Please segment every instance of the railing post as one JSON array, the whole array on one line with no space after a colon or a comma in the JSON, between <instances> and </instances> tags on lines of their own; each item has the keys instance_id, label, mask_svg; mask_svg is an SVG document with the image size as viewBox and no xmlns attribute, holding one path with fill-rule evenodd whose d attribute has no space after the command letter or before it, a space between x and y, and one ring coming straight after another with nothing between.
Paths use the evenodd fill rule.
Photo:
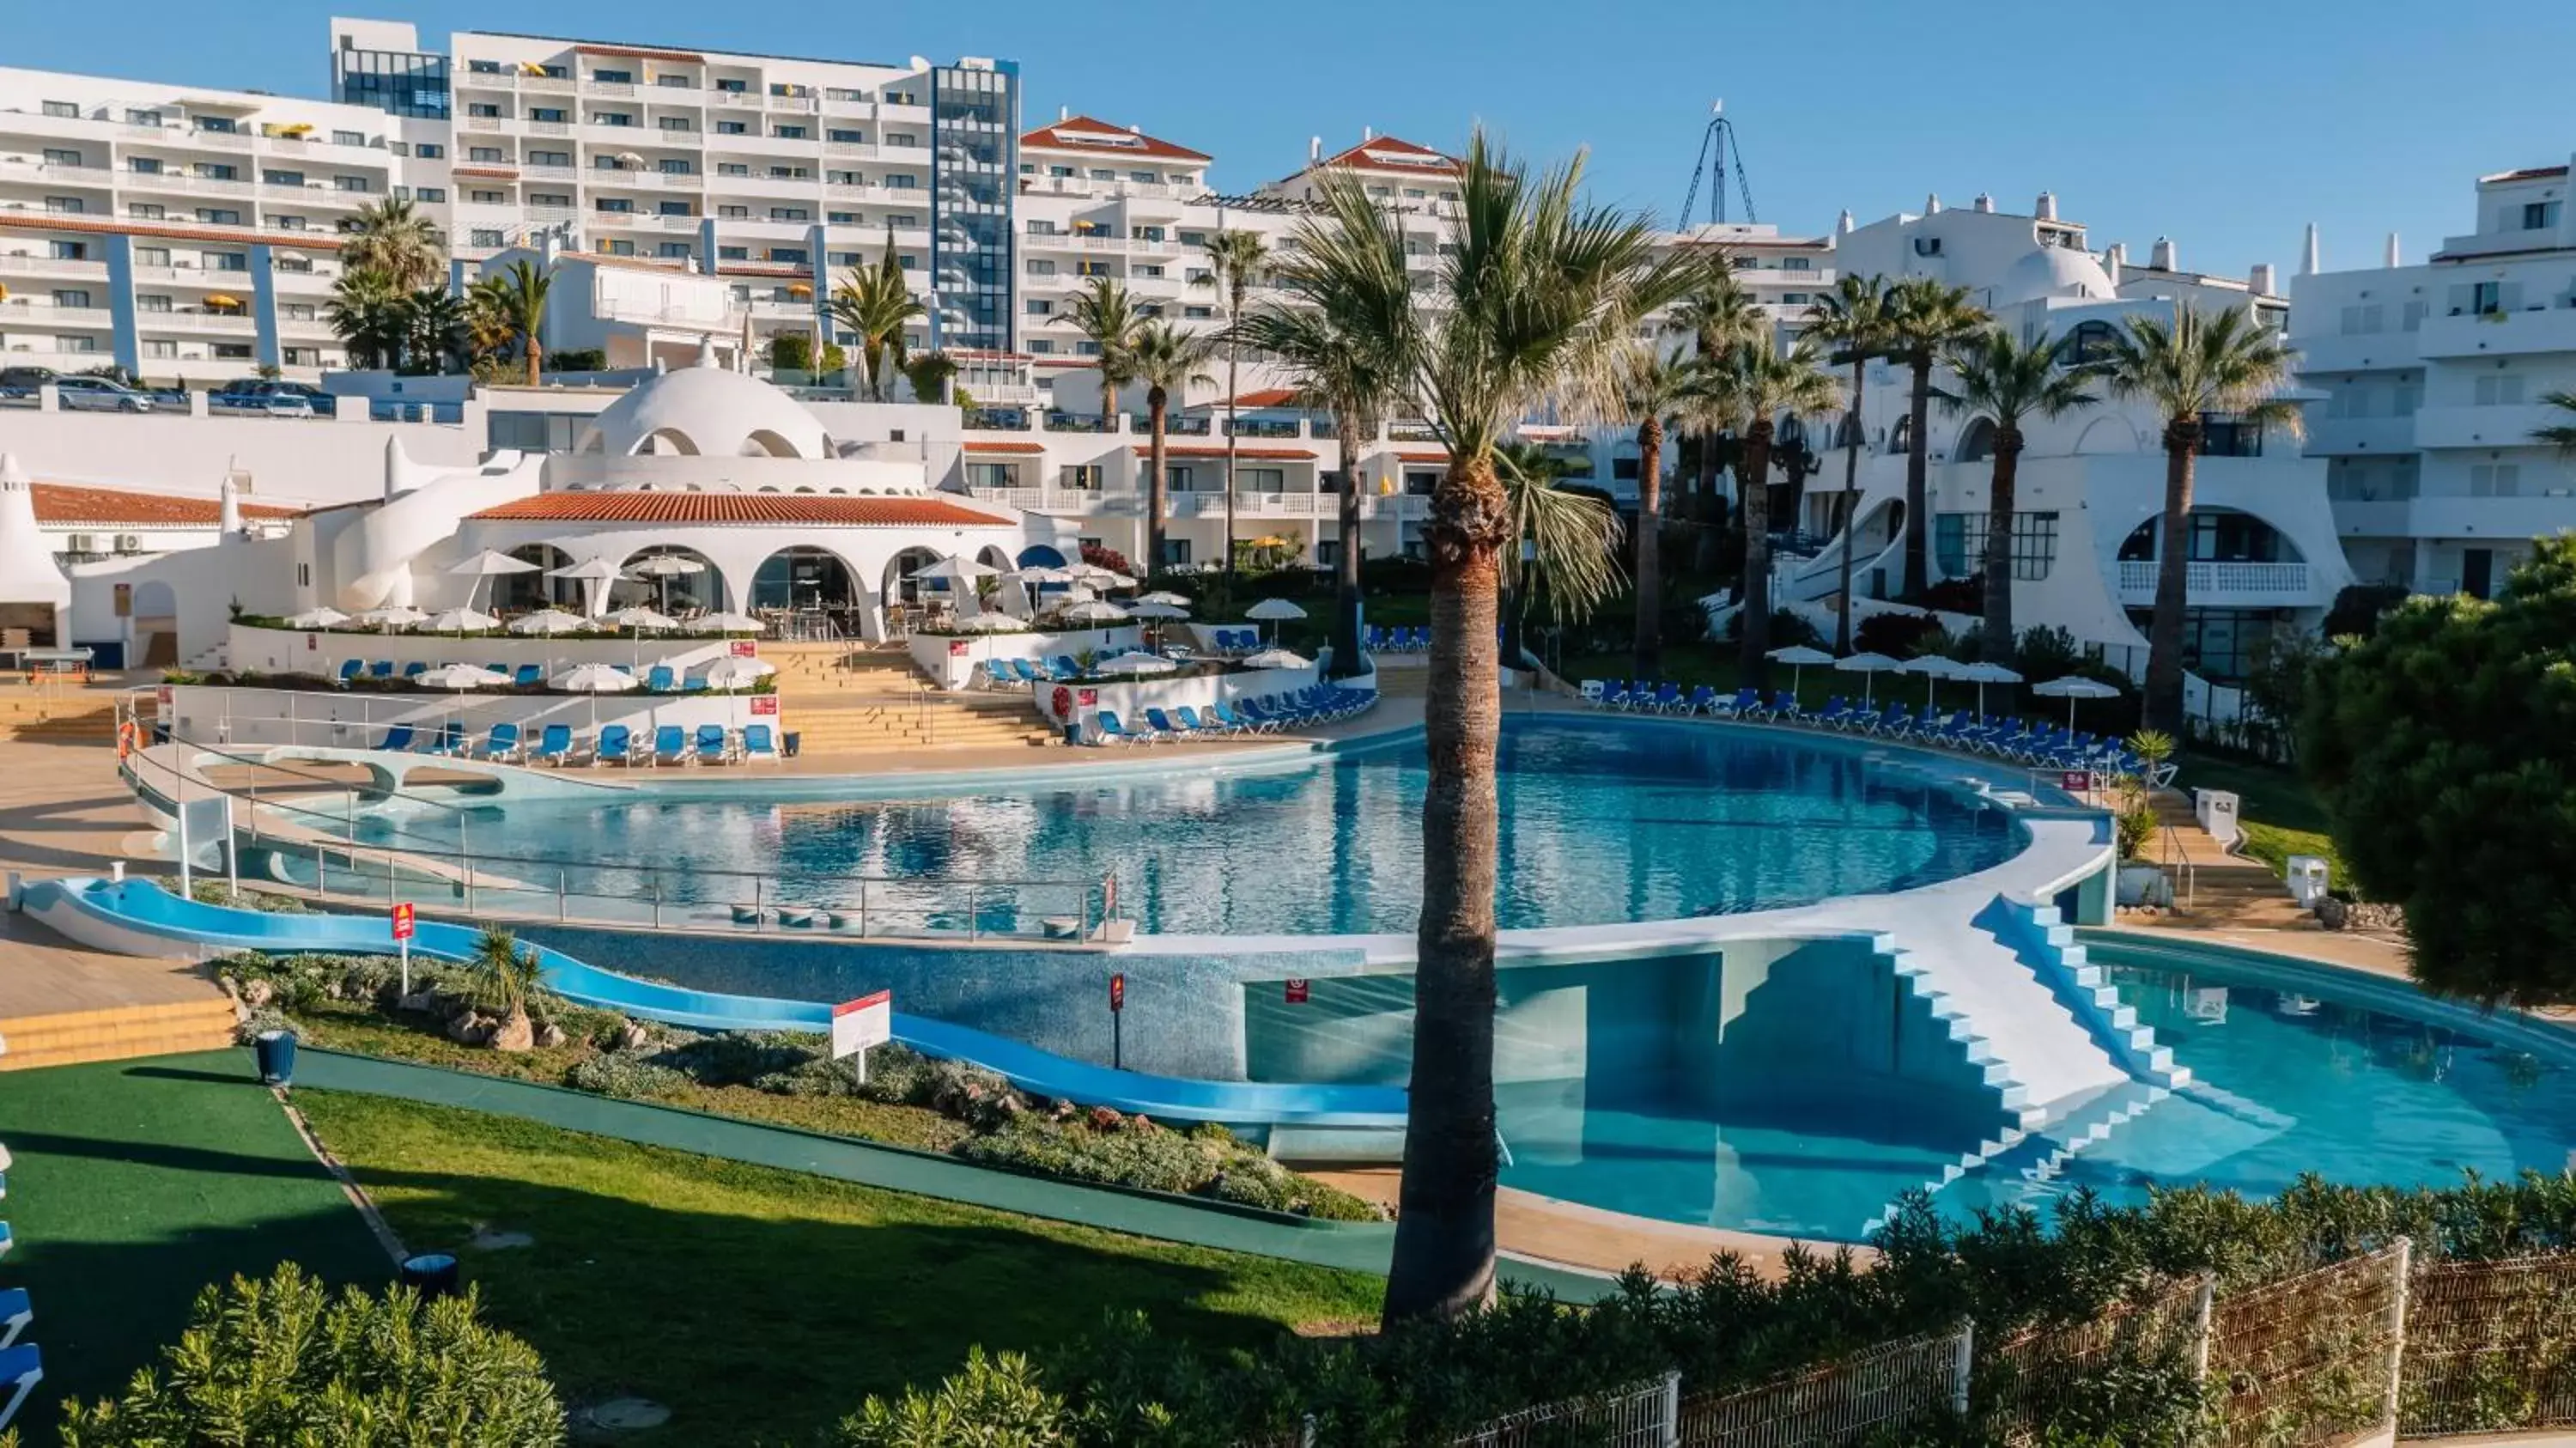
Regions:
<instances>
[{"instance_id":1,"label":"railing post","mask_svg":"<svg viewBox=\"0 0 2576 1448\"><path fill-rule=\"evenodd\" d=\"M2212 1340L2216 1275L2214 1271L2205 1271L2201 1275L2194 1303L2194 1342L2192 1356L2194 1382L2207 1382Z\"/></svg>"},{"instance_id":2,"label":"railing post","mask_svg":"<svg viewBox=\"0 0 2576 1448\"><path fill-rule=\"evenodd\" d=\"M659 930L662 901L662 871L657 867L652 870L651 878L652 882L651 917L652 925Z\"/></svg>"},{"instance_id":3,"label":"railing post","mask_svg":"<svg viewBox=\"0 0 2576 1448\"><path fill-rule=\"evenodd\" d=\"M869 934L868 911L868 880L863 876L860 880L858 908L859 935L864 939Z\"/></svg>"},{"instance_id":4,"label":"railing post","mask_svg":"<svg viewBox=\"0 0 2576 1448\"><path fill-rule=\"evenodd\" d=\"M2391 1267L2394 1283L2386 1321L2388 1340L2386 1367L2387 1379L2383 1404L2383 1420L2393 1435L2397 1429L2402 1405L2402 1389L2407 1317L2411 1294L2412 1238L2402 1237L2396 1243Z\"/></svg>"},{"instance_id":5,"label":"railing post","mask_svg":"<svg viewBox=\"0 0 2576 1448\"><path fill-rule=\"evenodd\" d=\"M568 920L567 905L568 886L567 881L567 871L559 867L558 872L558 922L562 923Z\"/></svg>"},{"instance_id":6,"label":"railing post","mask_svg":"<svg viewBox=\"0 0 2576 1448\"><path fill-rule=\"evenodd\" d=\"M1970 1408L1970 1388L1973 1366L1975 1331L1973 1319L1961 1319L1955 1344L1951 1372L1950 1406L1953 1413L1964 1419Z\"/></svg>"},{"instance_id":7,"label":"railing post","mask_svg":"<svg viewBox=\"0 0 2576 1448\"><path fill-rule=\"evenodd\" d=\"M765 912L764 908L762 886L762 878L756 874L753 877L754 891L754 919L752 923L755 933L762 931Z\"/></svg>"},{"instance_id":8,"label":"railing post","mask_svg":"<svg viewBox=\"0 0 2576 1448\"><path fill-rule=\"evenodd\" d=\"M1658 1448L1678 1448L1680 1436L1680 1399L1681 1373L1676 1369L1668 1369L1664 1378L1657 1438Z\"/></svg>"}]
</instances>

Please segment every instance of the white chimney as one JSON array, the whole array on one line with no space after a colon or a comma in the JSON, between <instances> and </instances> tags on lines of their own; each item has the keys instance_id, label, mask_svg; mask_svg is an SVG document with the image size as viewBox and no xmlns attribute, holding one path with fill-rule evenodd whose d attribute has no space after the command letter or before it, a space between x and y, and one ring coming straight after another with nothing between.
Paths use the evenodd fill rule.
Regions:
<instances>
[{"instance_id":1,"label":"white chimney","mask_svg":"<svg viewBox=\"0 0 2576 1448\"><path fill-rule=\"evenodd\" d=\"M1937 193L1932 193L1927 198L1925 215L1937 215L1944 209Z\"/></svg>"},{"instance_id":2,"label":"white chimney","mask_svg":"<svg viewBox=\"0 0 2576 1448\"><path fill-rule=\"evenodd\" d=\"M2034 215L2040 220L2053 221L2058 220L2057 201L2052 191L2042 191L2037 198Z\"/></svg>"},{"instance_id":3,"label":"white chimney","mask_svg":"<svg viewBox=\"0 0 2576 1448\"><path fill-rule=\"evenodd\" d=\"M1979 213L1991 213L1995 210L1993 199L1989 193L1980 192L1974 199L1972 203L1972 210Z\"/></svg>"},{"instance_id":4,"label":"white chimney","mask_svg":"<svg viewBox=\"0 0 2576 1448\"><path fill-rule=\"evenodd\" d=\"M2403 266L2399 234L2392 230L2387 236L2383 265L2391 269Z\"/></svg>"},{"instance_id":5,"label":"white chimney","mask_svg":"<svg viewBox=\"0 0 2576 1448\"><path fill-rule=\"evenodd\" d=\"M2127 264L2125 244L2115 241L2105 251L2102 258L2103 268L2108 278L2115 287L2119 284L2122 272Z\"/></svg>"},{"instance_id":6,"label":"white chimney","mask_svg":"<svg viewBox=\"0 0 2576 1448\"><path fill-rule=\"evenodd\" d=\"M51 604L58 643L71 605L71 584L53 555L53 546L40 529L33 506L32 479L15 454L0 454L0 586L12 600Z\"/></svg>"},{"instance_id":7,"label":"white chimney","mask_svg":"<svg viewBox=\"0 0 2576 1448\"><path fill-rule=\"evenodd\" d=\"M2270 262L2254 264L2249 277L2249 290L2260 297L2278 295L2275 268Z\"/></svg>"},{"instance_id":8,"label":"white chimney","mask_svg":"<svg viewBox=\"0 0 2576 1448\"><path fill-rule=\"evenodd\" d=\"M1846 208L1841 211L1836 226L1836 233L1841 234L1850 234L1855 228L1853 213Z\"/></svg>"},{"instance_id":9,"label":"white chimney","mask_svg":"<svg viewBox=\"0 0 2576 1448\"><path fill-rule=\"evenodd\" d=\"M2320 245L2318 228L2314 222L2306 224L2300 275L2316 275L2320 269Z\"/></svg>"},{"instance_id":10,"label":"white chimney","mask_svg":"<svg viewBox=\"0 0 2576 1448\"><path fill-rule=\"evenodd\" d=\"M1134 135L1141 135L1141 126L1134 124L1130 124L1127 128L1129 134Z\"/></svg>"},{"instance_id":11,"label":"white chimney","mask_svg":"<svg viewBox=\"0 0 2576 1448\"><path fill-rule=\"evenodd\" d=\"M2170 238L2160 237L2153 244L2151 250L2150 265L2153 269L2170 272L2178 270L2176 245Z\"/></svg>"},{"instance_id":12,"label":"white chimney","mask_svg":"<svg viewBox=\"0 0 2576 1448\"><path fill-rule=\"evenodd\" d=\"M1070 117L1070 110L1069 105L1060 106L1059 113L1059 123L1069 121Z\"/></svg>"},{"instance_id":13,"label":"white chimney","mask_svg":"<svg viewBox=\"0 0 2576 1448\"><path fill-rule=\"evenodd\" d=\"M243 530L243 517L240 504L238 474L228 470L219 486L219 512L218 531L225 536L239 535Z\"/></svg>"},{"instance_id":14,"label":"white chimney","mask_svg":"<svg viewBox=\"0 0 2576 1448\"><path fill-rule=\"evenodd\" d=\"M1310 137L1310 163L1318 162L1322 159L1321 144L1320 136Z\"/></svg>"},{"instance_id":15,"label":"white chimney","mask_svg":"<svg viewBox=\"0 0 2576 1448\"><path fill-rule=\"evenodd\" d=\"M1363 144L1374 140L1374 131L1373 126L1363 126Z\"/></svg>"}]
</instances>

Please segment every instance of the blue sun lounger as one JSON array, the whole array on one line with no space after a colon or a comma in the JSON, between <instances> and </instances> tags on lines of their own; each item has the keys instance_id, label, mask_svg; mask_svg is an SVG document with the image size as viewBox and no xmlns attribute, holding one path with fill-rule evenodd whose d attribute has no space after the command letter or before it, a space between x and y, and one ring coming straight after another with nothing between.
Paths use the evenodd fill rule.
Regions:
<instances>
[{"instance_id":1,"label":"blue sun lounger","mask_svg":"<svg viewBox=\"0 0 2576 1448\"><path fill-rule=\"evenodd\" d=\"M630 725L613 724L602 727L589 761L595 766L613 759L622 764L630 762L635 747Z\"/></svg>"},{"instance_id":2,"label":"blue sun lounger","mask_svg":"<svg viewBox=\"0 0 2576 1448\"><path fill-rule=\"evenodd\" d=\"M543 727L538 743L528 752L527 762L531 764L560 764L571 754L573 742L571 727L564 724L549 724Z\"/></svg>"},{"instance_id":3,"label":"blue sun lounger","mask_svg":"<svg viewBox=\"0 0 2576 1448\"><path fill-rule=\"evenodd\" d=\"M657 765L664 763L679 764L684 762L688 751L687 735L681 725L661 725L655 731L651 756L652 762Z\"/></svg>"},{"instance_id":4,"label":"blue sun lounger","mask_svg":"<svg viewBox=\"0 0 2576 1448\"><path fill-rule=\"evenodd\" d=\"M693 755L695 762L702 764L723 764L731 761L726 728L720 724L704 724L699 727L695 737Z\"/></svg>"}]
</instances>

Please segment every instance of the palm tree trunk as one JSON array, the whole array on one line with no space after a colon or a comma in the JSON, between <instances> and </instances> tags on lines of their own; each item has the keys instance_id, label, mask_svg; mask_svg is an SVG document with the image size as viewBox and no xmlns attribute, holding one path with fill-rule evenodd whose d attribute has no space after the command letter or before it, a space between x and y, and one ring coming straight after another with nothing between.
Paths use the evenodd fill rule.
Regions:
<instances>
[{"instance_id":1,"label":"palm tree trunk","mask_svg":"<svg viewBox=\"0 0 2576 1448\"><path fill-rule=\"evenodd\" d=\"M1146 559L1142 571L1147 576L1163 567L1164 545L1166 529L1166 395L1160 387L1149 390L1148 401L1150 420L1149 465L1150 469Z\"/></svg>"},{"instance_id":2,"label":"palm tree trunk","mask_svg":"<svg viewBox=\"0 0 2576 1448\"><path fill-rule=\"evenodd\" d=\"M1639 425L1639 494L1635 558L1635 613L1634 676L1641 680L1657 679L1661 673L1660 586L1660 531L1662 504L1660 473L1661 421L1650 416Z\"/></svg>"},{"instance_id":3,"label":"palm tree trunk","mask_svg":"<svg viewBox=\"0 0 2576 1448\"><path fill-rule=\"evenodd\" d=\"M1852 399L1845 450L1845 484L1842 511L1836 652L1846 654L1851 651L1853 624L1853 531L1857 516L1856 474L1863 431L1862 391L1865 379L1866 359L1854 357Z\"/></svg>"},{"instance_id":4,"label":"palm tree trunk","mask_svg":"<svg viewBox=\"0 0 2576 1448\"><path fill-rule=\"evenodd\" d=\"M1719 546L1719 533L1722 522L1718 500L1719 432L1712 428L1701 432L1696 493L1691 517L1696 526L1693 548L1693 569L1703 576L1716 570Z\"/></svg>"},{"instance_id":5,"label":"palm tree trunk","mask_svg":"<svg viewBox=\"0 0 2576 1448\"><path fill-rule=\"evenodd\" d=\"M2167 466L2164 516L2161 530L2157 587L2149 635L2150 651L2145 688L2143 725L2179 738L2184 720L2185 686L2182 652L2187 601L2188 523L2194 485L2194 459L2199 439L2197 419L2170 421L2165 431Z\"/></svg>"},{"instance_id":6,"label":"palm tree trunk","mask_svg":"<svg viewBox=\"0 0 2576 1448\"><path fill-rule=\"evenodd\" d=\"M1918 599L1928 584L1928 522L1927 518L1928 416L1931 387L1931 359L1927 352L1918 352L1913 356L1907 470L1904 597L1910 601Z\"/></svg>"},{"instance_id":7,"label":"palm tree trunk","mask_svg":"<svg viewBox=\"0 0 2576 1448\"><path fill-rule=\"evenodd\" d=\"M1982 656L1990 662L2009 665L2014 655L2012 532L2015 518L2018 456L2024 444L2017 427L2008 423L1998 426L1994 435L1987 533L1982 566L1985 575Z\"/></svg>"},{"instance_id":8,"label":"palm tree trunk","mask_svg":"<svg viewBox=\"0 0 2576 1448\"><path fill-rule=\"evenodd\" d=\"M1770 614L1771 610L1768 538L1769 507L1767 473L1774 425L1767 419L1756 419L1746 432L1738 475L1744 545L1738 685L1760 689L1767 685Z\"/></svg>"},{"instance_id":9,"label":"palm tree trunk","mask_svg":"<svg viewBox=\"0 0 2576 1448\"><path fill-rule=\"evenodd\" d=\"M532 388L541 386L541 362L543 349L533 326L526 330L525 356L526 370L526 385Z\"/></svg>"},{"instance_id":10,"label":"palm tree trunk","mask_svg":"<svg viewBox=\"0 0 2576 1448\"><path fill-rule=\"evenodd\" d=\"M1346 676L1358 672L1363 655L1361 644L1361 493L1357 467L1359 448L1356 419L1347 409L1335 408L1334 417L1342 468L1341 485L1337 499L1338 549L1336 563L1336 593L1332 636L1335 676Z\"/></svg>"},{"instance_id":11,"label":"palm tree trunk","mask_svg":"<svg viewBox=\"0 0 2576 1448\"><path fill-rule=\"evenodd\" d=\"M1494 1286L1497 1159L1493 1089L1495 908L1499 815L1495 763L1500 721L1496 621L1499 549L1508 533L1508 507L1489 454L1471 453L1453 460L1432 502L1431 634L1425 712L1428 782L1423 805L1423 888L1417 936L1416 1002L1408 1118L1397 1228L1384 1307L1385 1322L1454 1317L1490 1302Z\"/></svg>"},{"instance_id":12,"label":"palm tree trunk","mask_svg":"<svg viewBox=\"0 0 2576 1448\"><path fill-rule=\"evenodd\" d=\"M1227 448L1225 478L1225 524L1223 573L1225 595L1230 604L1235 580L1237 515L1236 476L1239 439L1238 411L1239 341L1230 339L1228 343L1227 404ZM1230 298L1229 327L1241 311L1240 289L1236 288Z\"/></svg>"}]
</instances>

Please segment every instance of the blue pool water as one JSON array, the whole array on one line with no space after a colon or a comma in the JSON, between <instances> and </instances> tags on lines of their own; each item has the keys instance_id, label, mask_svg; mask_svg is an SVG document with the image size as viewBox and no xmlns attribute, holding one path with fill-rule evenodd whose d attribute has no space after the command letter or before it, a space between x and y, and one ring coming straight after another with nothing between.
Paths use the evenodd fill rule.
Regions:
<instances>
[{"instance_id":1,"label":"blue pool water","mask_svg":"<svg viewBox=\"0 0 2576 1448\"><path fill-rule=\"evenodd\" d=\"M2472 1170L2489 1177L2576 1168L2576 1035L2490 1021L2328 975L2283 977L2219 958L2095 943L2091 950L2127 1001L2197 1080L2182 1092L2153 1102L2037 1179L2011 1169L1967 1177L1935 1196L1944 1210L1962 1217L1979 1207L2018 1202L2041 1206L2080 1186L2116 1203L2141 1202L2152 1184L2194 1184L2269 1196L2310 1171L2341 1184L2445 1185ZM1822 1105L1765 1104L1757 1093L1712 1094L1720 1064L1701 1052L1651 1090L1603 1092L1605 1062L1596 1057L1584 1078L1503 1087L1499 1125L1514 1155L1505 1184L1556 1197L1665 1220L1854 1240L1900 1191L1927 1184L1977 1144L1973 1125L1941 1126L1912 1090L1888 1090Z\"/></svg>"},{"instance_id":2,"label":"blue pool water","mask_svg":"<svg viewBox=\"0 0 2576 1448\"><path fill-rule=\"evenodd\" d=\"M667 902L748 899L747 885L705 872L757 872L770 899L820 905L853 903L856 875L949 881L1094 880L1116 873L1124 906L1149 933L1341 933L1410 931L1419 899L1424 758L1418 739L1282 771L1212 773L1176 764L1168 776L885 799L812 798L515 805L467 810L464 827L475 855L504 871L511 860L579 863L531 865L519 873L550 889L560 871L572 893L643 896L650 884L622 866L653 863L692 872L663 877ZM1986 869L2020 849L2024 835L2003 810L1873 761L1849 745L1702 726L1512 720L1502 735L1501 925L1508 928L1638 921L1798 905L1836 896L1897 890ZM365 840L455 847L454 819L417 815L360 824ZM1068 907L999 890L975 906L986 928L1010 928L1015 908L1060 913Z\"/></svg>"}]
</instances>

